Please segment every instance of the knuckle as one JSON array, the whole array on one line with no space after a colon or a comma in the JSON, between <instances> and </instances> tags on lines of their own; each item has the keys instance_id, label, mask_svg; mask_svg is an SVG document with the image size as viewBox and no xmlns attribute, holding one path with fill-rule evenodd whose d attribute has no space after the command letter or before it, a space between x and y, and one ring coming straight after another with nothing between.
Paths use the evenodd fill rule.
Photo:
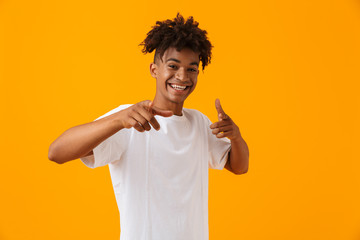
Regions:
<instances>
[{"instance_id":1,"label":"knuckle","mask_svg":"<svg viewBox=\"0 0 360 240\"><path fill-rule=\"evenodd\" d=\"M150 114L146 113L144 117L148 122L151 121L152 118L151 118Z\"/></svg>"}]
</instances>

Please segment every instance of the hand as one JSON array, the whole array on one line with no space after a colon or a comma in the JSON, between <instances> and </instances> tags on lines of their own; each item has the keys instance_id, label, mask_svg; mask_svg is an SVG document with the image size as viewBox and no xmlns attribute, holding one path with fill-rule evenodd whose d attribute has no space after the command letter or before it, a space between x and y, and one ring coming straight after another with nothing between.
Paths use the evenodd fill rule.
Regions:
<instances>
[{"instance_id":1,"label":"hand","mask_svg":"<svg viewBox=\"0 0 360 240\"><path fill-rule=\"evenodd\" d=\"M147 100L135 104L119 112L121 116L120 122L124 128L129 128L134 127L137 131L142 132L151 130L150 123L154 129L159 130L160 126L154 116L159 115L165 117L169 117L173 115L173 112L168 110L162 110L157 108L153 106L153 101Z\"/></svg>"},{"instance_id":2,"label":"hand","mask_svg":"<svg viewBox=\"0 0 360 240\"><path fill-rule=\"evenodd\" d=\"M227 116L221 106L220 101L219 99L216 99L215 104L216 110L217 108L218 118L218 122L216 122L210 125L210 128L213 129L212 132L218 138L228 137L231 140L235 140L241 138L241 135L238 127L237 126L231 119L228 115Z\"/></svg>"}]
</instances>

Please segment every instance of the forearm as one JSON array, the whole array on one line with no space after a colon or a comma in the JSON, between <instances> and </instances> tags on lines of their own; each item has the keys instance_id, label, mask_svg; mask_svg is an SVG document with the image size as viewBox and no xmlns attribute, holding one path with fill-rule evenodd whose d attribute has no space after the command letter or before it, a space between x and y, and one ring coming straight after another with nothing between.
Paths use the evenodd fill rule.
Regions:
<instances>
[{"instance_id":1,"label":"forearm","mask_svg":"<svg viewBox=\"0 0 360 240\"><path fill-rule=\"evenodd\" d=\"M238 138L231 140L231 150L229 156L230 167L231 167L233 173L238 174L243 174L247 172L248 171L249 163L249 152L247 144L241 136L238 137Z\"/></svg>"},{"instance_id":2,"label":"forearm","mask_svg":"<svg viewBox=\"0 0 360 240\"><path fill-rule=\"evenodd\" d=\"M82 157L88 153L102 142L123 128L120 123L118 116L119 112L111 115L103 118L96 121L73 127L67 130L54 141L50 146L48 155L49 159L58 163L62 163Z\"/></svg>"}]
</instances>

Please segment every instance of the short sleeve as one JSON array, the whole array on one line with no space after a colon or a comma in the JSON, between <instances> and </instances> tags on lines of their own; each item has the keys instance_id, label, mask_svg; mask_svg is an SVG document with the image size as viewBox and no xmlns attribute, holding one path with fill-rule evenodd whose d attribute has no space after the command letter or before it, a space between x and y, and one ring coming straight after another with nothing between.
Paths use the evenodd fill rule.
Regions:
<instances>
[{"instance_id":1,"label":"short sleeve","mask_svg":"<svg viewBox=\"0 0 360 240\"><path fill-rule=\"evenodd\" d=\"M128 129L123 129L106 139L93 149L93 155L82 157L80 159L87 167L91 168L95 168L103 166L115 161L120 160L122 155L125 151L127 147L128 137ZM121 105L98 118L93 121L96 121L110 115L127 108L132 105L130 103L126 105Z\"/></svg>"},{"instance_id":2,"label":"short sleeve","mask_svg":"<svg viewBox=\"0 0 360 240\"><path fill-rule=\"evenodd\" d=\"M231 148L231 141L227 138L217 138L213 133L212 135L212 131L209 126L213 123L204 115L204 120L206 123L206 133L208 140L208 153L209 151L208 167L212 169L217 169L222 170L224 167L227 161L229 152L230 152Z\"/></svg>"}]
</instances>

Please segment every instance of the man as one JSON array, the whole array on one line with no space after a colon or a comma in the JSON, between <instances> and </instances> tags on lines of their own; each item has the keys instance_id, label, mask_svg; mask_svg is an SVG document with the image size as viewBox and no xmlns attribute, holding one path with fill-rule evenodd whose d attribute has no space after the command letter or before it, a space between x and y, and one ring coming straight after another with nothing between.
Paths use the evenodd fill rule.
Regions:
<instances>
[{"instance_id":1,"label":"man","mask_svg":"<svg viewBox=\"0 0 360 240\"><path fill-rule=\"evenodd\" d=\"M208 118L197 110L183 108L184 101L195 90L201 61L203 69L210 61L212 47L206 36L206 31L200 29L191 16L186 20L179 14L172 20L158 21L142 43L144 53L150 53L155 50L154 62L150 64L150 73L156 80L156 93L153 101L146 100L135 104L121 105L92 122L74 127L66 131L50 145L49 159L58 163L63 163L78 158L90 168L109 165L110 172L118 206L120 211L121 227L121 240L205 240L209 239L208 228L208 168L220 169L224 168L236 174L247 173L249 153L247 145L243 139L237 126L223 110L218 99L214 102L218 113L219 122L212 124Z\"/></svg>"}]
</instances>

